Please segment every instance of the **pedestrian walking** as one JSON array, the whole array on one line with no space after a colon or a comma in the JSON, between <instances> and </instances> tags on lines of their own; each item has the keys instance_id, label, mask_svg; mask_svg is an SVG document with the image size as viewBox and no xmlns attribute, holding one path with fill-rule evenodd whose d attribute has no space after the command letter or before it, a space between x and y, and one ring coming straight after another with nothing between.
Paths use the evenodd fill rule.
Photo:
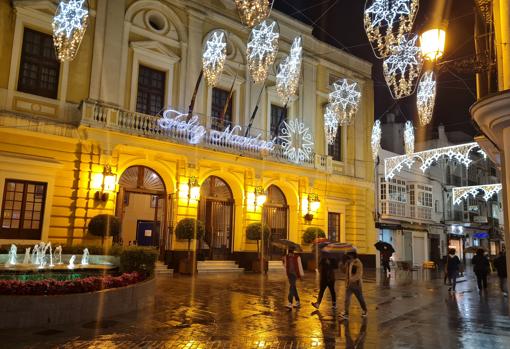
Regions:
<instances>
[{"instance_id":1,"label":"pedestrian walking","mask_svg":"<svg viewBox=\"0 0 510 349\"><path fill-rule=\"evenodd\" d=\"M460 266L461 263L459 257L455 255L456 251L454 248L450 248L452 249L449 249L449 253L447 258L446 267L449 282L452 286L447 290L455 292L456 290L457 277L458 277Z\"/></svg>"},{"instance_id":2,"label":"pedestrian walking","mask_svg":"<svg viewBox=\"0 0 510 349\"><path fill-rule=\"evenodd\" d=\"M480 292L487 289L487 278L490 268L490 264L488 259L485 255L485 251L480 248L476 250L476 255L472 258L473 270L475 273L477 279L477 283L479 291Z\"/></svg>"},{"instance_id":3,"label":"pedestrian walking","mask_svg":"<svg viewBox=\"0 0 510 349\"><path fill-rule=\"evenodd\" d=\"M499 255L495 258L493 263L498 275L500 284L500 288L504 296L508 296L507 273L506 253L503 249L503 251L501 251Z\"/></svg>"},{"instance_id":4,"label":"pedestrian walking","mask_svg":"<svg viewBox=\"0 0 510 349\"><path fill-rule=\"evenodd\" d=\"M288 252L283 258L283 262L285 266L286 272L290 287L289 285L288 301L287 308L292 309L293 305L293 301L295 298L296 303L294 307L298 308L301 306L296 284L297 279L301 279L304 274L300 256L296 254L293 247L289 247Z\"/></svg>"},{"instance_id":5,"label":"pedestrian walking","mask_svg":"<svg viewBox=\"0 0 510 349\"><path fill-rule=\"evenodd\" d=\"M336 303L335 280L335 274L334 270L337 266L337 262L335 259L324 257L322 256L319 262L320 282L320 288L317 300L317 302L312 302L312 306L318 310L324 295L326 288L328 288L331 296L332 302L332 306L335 311L336 307Z\"/></svg>"},{"instance_id":6,"label":"pedestrian walking","mask_svg":"<svg viewBox=\"0 0 510 349\"><path fill-rule=\"evenodd\" d=\"M362 289L363 268L363 264L357 256L357 252L350 252L346 254L345 264L344 262L346 271L345 292L345 298L344 311L339 315L345 319L348 319L349 314L350 300L353 293L359 302L362 309L362 317L367 317L367 307L363 296Z\"/></svg>"},{"instance_id":7,"label":"pedestrian walking","mask_svg":"<svg viewBox=\"0 0 510 349\"><path fill-rule=\"evenodd\" d=\"M390 260L392 253L391 251L387 250L383 250L381 253L381 259L384 272L387 275L389 275L391 271L390 268Z\"/></svg>"}]
</instances>

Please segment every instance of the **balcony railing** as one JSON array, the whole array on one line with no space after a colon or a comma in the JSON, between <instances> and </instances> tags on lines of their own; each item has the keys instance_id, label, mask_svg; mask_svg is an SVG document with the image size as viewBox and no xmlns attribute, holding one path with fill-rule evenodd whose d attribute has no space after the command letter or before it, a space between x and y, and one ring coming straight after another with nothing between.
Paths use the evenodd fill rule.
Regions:
<instances>
[{"instance_id":1,"label":"balcony railing","mask_svg":"<svg viewBox=\"0 0 510 349\"><path fill-rule=\"evenodd\" d=\"M390 216L402 218L407 218L420 220L431 221L432 219L432 208L423 206L408 205L404 203L388 200L383 200L381 203L381 210L382 215L390 217Z\"/></svg>"},{"instance_id":2,"label":"balcony railing","mask_svg":"<svg viewBox=\"0 0 510 349\"><path fill-rule=\"evenodd\" d=\"M280 144L272 144L271 150L259 145L256 140L268 142L271 140L270 133L264 130L252 128L248 137L244 137L244 129L238 126L230 133L234 138L226 136L222 137L223 131L211 130L212 117L208 117L201 115L194 115L194 126L205 132L198 142L196 129L192 129L193 125L185 128L179 126L173 127L162 127L160 121L162 117L127 111L92 101L84 101L81 106L82 112L81 125L117 131L128 134L171 142L180 144L191 145L238 155L264 160L294 164L330 172L332 171L332 162L330 157L313 153L307 158L298 162L291 161ZM214 122L222 124L222 120L214 120Z\"/></svg>"}]
</instances>

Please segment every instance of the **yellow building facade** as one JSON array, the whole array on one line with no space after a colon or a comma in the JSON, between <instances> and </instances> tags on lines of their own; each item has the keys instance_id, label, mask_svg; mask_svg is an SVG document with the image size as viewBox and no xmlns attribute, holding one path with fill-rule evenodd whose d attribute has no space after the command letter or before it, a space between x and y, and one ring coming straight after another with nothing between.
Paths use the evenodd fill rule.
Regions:
<instances>
[{"instance_id":1,"label":"yellow building facade","mask_svg":"<svg viewBox=\"0 0 510 349\"><path fill-rule=\"evenodd\" d=\"M278 63L288 54L293 38L299 35L303 37L303 63L298 95L285 106L279 99L275 87L276 68L271 68L266 84L252 84L245 53L249 30L241 24L232 1L180 1L124 0L90 1L89 25L77 56L73 62L58 63L50 52L53 15L57 6L51 1L0 0L0 196L2 201L0 244L16 243L29 244L42 240L75 245L94 243L98 240L86 232L90 219L99 214L117 215L123 224L118 243L158 245L169 253L187 250L187 242L175 238L174 227L182 218L198 218L205 223L207 238L196 245L214 259L236 259L257 249L257 243L245 237L248 224L261 221L269 225L274 236L301 243L304 230L311 226L322 228L331 239L354 244L375 265L374 188L370 136L373 119L373 87L370 64L312 37L312 28L276 11L270 15L280 26ZM334 146L329 146L325 138L323 114L331 83L342 76L358 81L362 94L360 106L352 125L340 129ZM195 125L186 116L201 69L201 51L207 36L213 29L224 29L228 34L227 59L222 77L214 88L201 81L194 108ZM289 124L301 122L313 141L312 149L299 161L291 160L278 138L281 117ZM258 110L250 130L246 133L251 115L257 104ZM218 112L231 90L231 105ZM161 123L163 112L171 121ZM256 201L263 195L267 196L264 203Z\"/></svg>"}]
</instances>

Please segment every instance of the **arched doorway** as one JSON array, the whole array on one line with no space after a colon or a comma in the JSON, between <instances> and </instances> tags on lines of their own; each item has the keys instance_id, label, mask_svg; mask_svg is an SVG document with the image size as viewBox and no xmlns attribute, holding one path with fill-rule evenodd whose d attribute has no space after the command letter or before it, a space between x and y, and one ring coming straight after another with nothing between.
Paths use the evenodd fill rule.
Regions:
<instances>
[{"instance_id":1,"label":"arched doorway","mask_svg":"<svg viewBox=\"0 0 510 349\"><path fill-rule=\"evenodd\" d=\"M205 225L205 235L201 245L202 250L209 259L218 260L225 260L230 259L232 250L233 236L234 208L234 199L230 187L225 181L218 177L214 176L210 176L202 183L201 187L198 217Z\"/></svg>"},{"instance_id":2,"label":"arched doorway","mask_svg":"<svg viewBox=\"0 0 510 349\"><path fill-rule=\"evenodd\" d=\"M134 166L126 169L119 179L119 194L117 198L116 214L120 219L122 223L122 232L117 242L125 246L131 245L152 246L158 246L164 251L168 240L166 234L163 233L167 231L167 209L166 190L162 179L155 171L147 167L141 166Z\"/></svg>"},{"instance_id":3,"label":"arched doorway","mask_svg":"<svg viewBox=\"0 0 510 349\"><path fill-rule=\"evenodd\" d=\"M285 196L281 189L274 185L268 187L266 195L267 197L266 201L263 207L263 223L269 226L271 233L271 240L274 241L281 239L288 239L288 212L289 210ZM275 247L270 246L270 259L280 259L284 251Z\"/></svg>"}]
</instances>

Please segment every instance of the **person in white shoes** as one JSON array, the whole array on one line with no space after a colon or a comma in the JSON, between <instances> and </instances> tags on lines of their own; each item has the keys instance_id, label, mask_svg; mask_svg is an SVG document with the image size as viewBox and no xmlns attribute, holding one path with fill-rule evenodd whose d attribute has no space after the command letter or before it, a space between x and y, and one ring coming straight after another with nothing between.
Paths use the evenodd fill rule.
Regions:
<instances>
[{"instance_id":1,"label":"person in white shoes","mask_svg":"<svg viewBox=\"0 0 510 349\"><path fill-rule=\"evenodd\" d=\"M363 268L363 264L357 256L357 252L350 252L346 254L346 258L344 262L346 270L346 277L345 286L346 284L344 311L340 315L343 319L348 319L349 314L350 300L353 293L359 302L362 309L362 317L367 317L367 307L363 296L362 289Z\"/></svg>"},{"instance_id":2,"label":"person in white shoes","mask_svg":"<svg viewBox=\"0 0 510 349\"><path fill-rule=\"evenodd\" d=\"M293 306L298 308L301 306L299 296L297 290L296 283L297 279L301 279L304 274L300 256L294 253L294 248L290 247L287 254L283 258L283 262L285 266L286 272L289 282L289 288L288 301L287 308L292 309L293 305L293 300L295 299L297 303Z\"/></svg>"}]
</instances>

